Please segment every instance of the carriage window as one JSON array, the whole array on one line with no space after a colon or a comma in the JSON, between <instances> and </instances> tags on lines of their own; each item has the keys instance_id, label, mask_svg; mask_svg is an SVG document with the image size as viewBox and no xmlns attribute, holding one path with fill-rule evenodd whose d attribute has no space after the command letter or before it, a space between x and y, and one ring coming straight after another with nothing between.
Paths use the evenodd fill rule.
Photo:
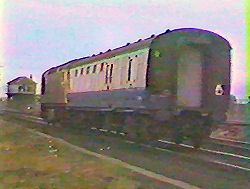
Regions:
<instances>
[{"instance_id":1,"label":"carriage window","mask_svg":"<svg viewBox=\"0 0 250 189\"><path fill-rule=\"evenodd\" d=\"M132 59L129 60L128 74L128 81L132 80L131 79L131 71Z\"/></svg>"},{"instance_id":2,"label":"carriage window","mask_svg":"<svg viewBox=\"0 0 250 189\"><path fill-rule=\"evenodd\" d=\"M93 73L97 72L96 71L96 69L97 65L94 65L93 70L92 74Z\"/></svg>"},{"instance_id":3,"label":"carriage window","mask_svg":"<svg viewBox=\"0 0 250 189\"><path fill-rule=\"evenodd\" d=\"M86 72L86 74L89 74L90 70L90 66L88 66Z\"/></svg>"},{"instance_id":4,"label":"carriage window","mask_svg":"<svg viewBox=\"0 0 250 189\"><path fill-rule=\"evenodd\" d=\"M79 74L83 75L84 68L81 68L81 73Z\"/></svg>"},{"instance_id":5,"label":"carriage window","mask_svg":"<svg viewBox=\"0 0 250 189\"><path fill-rule=\"evenodd\" d=\"M112 80L113 68L113 64L111 64L110 72L110 76L109 80L111 81L109 81L111 84Z\"/></svg>"},{"instance_id":6,"label":"carriage window","mask_svg":"<svg viewBox=\"0 0 250 189\"><path fill-rule=\"evenodd\" d=\"M108 73L109 65L107 65L106 70L105 83L106 85L108 82Z\"/></svg>"},{"instance_id":7,"label":"carriage window","mask_svg":"<svg viewBox=\"0 0 250 189\"><path fill-rule=\"evenodd\" d=\"M103 72L104 67L104 63L101 63L100 73L102 70Z\"/></svg>"},{"instance_id":8,"label":"carriage window","mask_svg":"<svg viewBox=\"0 0 250 189\"><path fill-rule=\"evenodd\" d=\"M75 70L75 77L79 76L78 75L78 70Z\"/></svg>"},{"instance_id":9,"label":"carriage window","mask_svg":"<svg viewBox=\"0 0 250 189\"><path fill-rule=\"evenodd\" d=\"M70 71L68 71L67 74L67 80L70 80Z\"/></svg>"}]
</instances>

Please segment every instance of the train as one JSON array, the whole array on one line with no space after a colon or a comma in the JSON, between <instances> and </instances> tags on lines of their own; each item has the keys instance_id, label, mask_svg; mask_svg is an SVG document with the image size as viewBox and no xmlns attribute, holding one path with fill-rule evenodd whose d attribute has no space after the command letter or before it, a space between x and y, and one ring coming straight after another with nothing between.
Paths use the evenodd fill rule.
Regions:
<instances>
[{"instance_id":1,"label":"train","mask_svg":"<svg viewBox=\"0 0 250 189\"><path fill-rule=\"evenodd\" d=\"M225 38L213 32L196 28L181 28L167 31L158 35L153 35L148 38L137 41L112 50L73 60L49 69L42 74L41 101L41 108L42 116L50 122L71 125L76 125L87 128L91 127L100 128L119 133L123 133L129 138L140 141L154 140L167 137L178 144L186 140L190 140L196 148L202 144L203 139L208 137L216 126L226 120L226 114L230 99L231 46Z\"/></svg>"}]
</instances>

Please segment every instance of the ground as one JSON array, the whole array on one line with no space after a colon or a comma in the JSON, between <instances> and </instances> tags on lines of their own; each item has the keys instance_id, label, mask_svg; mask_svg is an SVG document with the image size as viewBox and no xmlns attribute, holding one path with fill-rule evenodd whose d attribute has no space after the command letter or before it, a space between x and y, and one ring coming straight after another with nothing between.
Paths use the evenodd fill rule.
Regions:
<instances>
[{"instance_id":1,"label":"ground","mask_svg":"<svg viewBox=\"0 0 250 189\"><path fill-rule=\"evenodd\" d=\"M12 123L11 126L6 122L0 120L0 189L23 188L34 188L40 189L44 188L48 189L65 188L69 189L72 188L119 188L155 188L154 184L152 180L147 180L136 173L120 166L97 158L90 155L78 152L53 139L49 139L32 133L28 130Z\"/></svg>"},{"instance_id":2,"label":"ground","mask_svg":"<svg viewBox=\"0 0 250 189\"><path fill-rule=\"evenodd\" d=\"M225 125L220 127L211 134L211 137L223 139L235 140L240 141L250 142L250 131L249 126L232 125L228 126Z\"/></svg>"}]
</instances>

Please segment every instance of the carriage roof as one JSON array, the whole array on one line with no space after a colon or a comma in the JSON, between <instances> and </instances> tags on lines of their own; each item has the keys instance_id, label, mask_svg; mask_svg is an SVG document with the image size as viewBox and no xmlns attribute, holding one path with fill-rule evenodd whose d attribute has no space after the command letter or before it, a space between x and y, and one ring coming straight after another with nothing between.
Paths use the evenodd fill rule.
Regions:
<instances>
[{"instance_id":1,"label":"carriage roof","mask_svg":"<svg viewBox=\"0 0 250 189\"><path fill-rule=\"evenodd\" d=\"M221 36L215 33L210 31L193 28L180 28L182 29L177 29L170 31L171 30L166 30L165 32L158 35L151 35L151 37L144 39L140 39L137 41L133 43L127 43L126 45L113 49L114 50L109 49L105 52L100 52L99 54L80 58L79 59L75 59L55 67L53 67L44 72L43 75L52 73L58 71L56 70L68 69L93 62L108 58L114 57L118 55L122 54L149 47L154 39L172 32L190 32L192 31L209 33L214 36L223 40L227 45L231 50L231 48L230 43L224 38Z\"/></svg>"}]
</instances>

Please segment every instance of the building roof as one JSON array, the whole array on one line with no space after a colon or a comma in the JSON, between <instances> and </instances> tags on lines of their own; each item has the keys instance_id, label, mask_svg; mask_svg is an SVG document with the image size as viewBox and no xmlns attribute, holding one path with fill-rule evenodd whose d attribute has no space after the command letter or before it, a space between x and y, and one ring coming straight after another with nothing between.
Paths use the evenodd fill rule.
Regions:
<instances>
[{"instance_id":1,"label":"building roof","mask_svg":"<svg viewBox=\"0 0 250 189\"><path fill-rule=\"evenodd\" d=\"M31 79L28 78L24 76L19 76L21 77L18 77L6 83L9 85L16 84L22 81L26 80L30 82L32 82L36 84L36 82L35 82Z\"/></svg>"}]
</instances>

